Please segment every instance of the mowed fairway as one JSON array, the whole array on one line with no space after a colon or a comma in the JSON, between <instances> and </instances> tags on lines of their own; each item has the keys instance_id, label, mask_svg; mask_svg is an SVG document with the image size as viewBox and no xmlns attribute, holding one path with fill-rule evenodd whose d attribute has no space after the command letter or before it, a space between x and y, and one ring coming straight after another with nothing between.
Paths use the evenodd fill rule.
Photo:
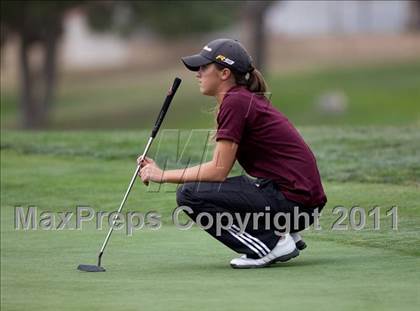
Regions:
<instances>
[{"instance_id":1,"label":"mowed fairway","mask_svg":"<svg viewBox=\"0 0 420 311\"><path fill-rule=\"evenodd\" d=\"M82 230L14 230L14 206L37 206L39 212L75 211L77 205L91 206L95 211L116 211L135 165L135 159L147 138L149 131L105 132L49 132L27 133L7 131L1 134L1 310L283 310L417 310L420 304L420 188L420 129L416 127L301 127L301 132L317 156L329 202L323 212L320 231L310 230L303 234L309 246L297 259L265 269L234 270L229 267L229 260L237 255L197 228L183 231L171 224L170 216L175 206L175 185L159 189L153 184L149 190L140 183L136 184L126 206L126 211L157 211L163 216L160 230L144 228L127 237L124 230L115 232L104 256L105 273L83 273L76 270L78 263L95 264L98 250L106 234L106 230L94 230L95 223L84 224ZM203 137L193 136L185 146L189 132L182 132L179 146L177 134L161 132L150 154L162 165L167 159L168 167L179 167L187 163L198 163L203 153ZM359 206L366 211L366 227L361 230L335 231L330 228L340 215L333 213L333 208L340 205L349 208ZM373 230L373 217L367 215L370 209L380 206L380 230ZM398 231L391 228L391 218L385 212L394 206L398 206ZM240 174L240 168L235 166L234 174ZM343 223L350 225L348 216Z\"/></svg>"}]
</instances>

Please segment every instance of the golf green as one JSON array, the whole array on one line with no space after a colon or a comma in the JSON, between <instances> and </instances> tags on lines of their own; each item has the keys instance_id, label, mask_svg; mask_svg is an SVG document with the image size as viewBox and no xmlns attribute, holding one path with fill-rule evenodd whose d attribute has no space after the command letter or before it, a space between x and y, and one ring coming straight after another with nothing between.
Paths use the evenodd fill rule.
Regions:
<instances>
[{"instance_id":1,"label":"golf green","mask_svg":"<svg viewBox=\"0 0 420 311\"><path fill-rule=\"evenodd\" d=\"M32 133L8 132L2 137L1 166L1 310L273 310L277 309L298 310L417 310L420 303L420 250L420 212L418 148L420 131L414 128L384 128L380 130L361 128L303 128L302 132L317 155L329 201L321 218L322 231L309 230L303 234L308 246L296 259L264 269L236 270L230 268L229 261L237 255L199 229L181 230L171 223L170 216L176 205L173 187L149 192L141 183L136 183L124 211L155 212L162 214L161 227L155 230L145 227L128 237L123 230L114 232L103 259L104 273L86 273L75 270L78 264L96 264L97 253L106 234L107 225L96 231L94 221L83 224L80 230L75 229L74 218L64 230L15 230L15 207L37 206L38 213L49 211L55 215L65 211L75 212L76 206L90 206L96 211L116 211L130 178L137 148L148 133L119 132L111 133ZM333 230L332 226L339 216L333 212L336 206L352 207L358 206L366 211L366 226L360 230ZM380 206L380 229L374 230L372 216L368 216L368 211ZM398 229L392 228L391 217L385 215L394 205L398 211ZM164 150L168 151L177 147L169 144ZM343 222L349 225L349 217Z\"/></svg>"},{"instance_id":2,"label":"golf green","mask_svg":"<svg viewBox=\"0 0 420 311\"><path fill-rule=\"evenodd\" d=\"M295 310L310 308L322 310L351 310L358 309L381 310L416 310L419 303L418 292L419 258L378 248L360 247L308 238L309 247L295 260L264 269L236 270L230 268L228 262L235 254L220 245L206 234L198 230L180 231L172 226L164 227L157 231L142 231L129 238L122 234L115 235L103 260L107 273L86 273L75 270L78 263L96 263L96 252L105 232L86 231L48 232L3 232L2 259L2 304L5 310L206 310L270 310L284 307Z\"/></svg>"}]
</instances>

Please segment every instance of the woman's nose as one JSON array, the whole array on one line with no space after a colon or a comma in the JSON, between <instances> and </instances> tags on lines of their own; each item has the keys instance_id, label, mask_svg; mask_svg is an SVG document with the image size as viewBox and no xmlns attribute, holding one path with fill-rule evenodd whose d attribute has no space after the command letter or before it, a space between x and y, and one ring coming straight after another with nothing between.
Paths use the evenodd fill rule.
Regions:
<instances>
[{"instance_id":1,"label":"woman's nose","mask_svg":"<svg viewBox=\"0 0 420 311\"><path fill-rule=\"evenodd\" d=\"M201 70L198 70L196 74L196 78L201 78Z\"/></svg>"}]
</instances>

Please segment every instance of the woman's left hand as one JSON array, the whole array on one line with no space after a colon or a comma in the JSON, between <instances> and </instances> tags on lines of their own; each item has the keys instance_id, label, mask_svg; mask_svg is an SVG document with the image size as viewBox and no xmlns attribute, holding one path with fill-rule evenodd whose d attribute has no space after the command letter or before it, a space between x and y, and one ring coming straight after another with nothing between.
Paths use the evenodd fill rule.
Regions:
<instances>
[{"instance_id":1,"label":"woman's left hand","mask_svg":"<svg viewBox=\"0 0 420 311\"><path fill-rule=\"evenodd\" d=\"M141 179L143 183L147 185L150 181L158 183L162 183L163 171L158 167L154 161L151 161L145 165L140 169L139 174L138 174Z\"/></svg>"}]
</instances>

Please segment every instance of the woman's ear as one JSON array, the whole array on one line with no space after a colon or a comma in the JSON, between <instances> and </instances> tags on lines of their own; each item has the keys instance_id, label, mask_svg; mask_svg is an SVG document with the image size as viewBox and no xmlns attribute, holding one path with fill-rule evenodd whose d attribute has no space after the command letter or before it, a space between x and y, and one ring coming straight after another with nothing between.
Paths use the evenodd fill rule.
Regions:
<instances>
[{"instance_id":1,"label":"woman's ear","mask_svg":"<svg viewBox=\"0 0 420 311\"><path fill-rule=\"evenodd\" d=\"M220 70L220 77L222 81L224 81L228 80L231 76L232 75L231 70L227 68L223 68L221 72Z\"/></svg>"}]
</instances>

